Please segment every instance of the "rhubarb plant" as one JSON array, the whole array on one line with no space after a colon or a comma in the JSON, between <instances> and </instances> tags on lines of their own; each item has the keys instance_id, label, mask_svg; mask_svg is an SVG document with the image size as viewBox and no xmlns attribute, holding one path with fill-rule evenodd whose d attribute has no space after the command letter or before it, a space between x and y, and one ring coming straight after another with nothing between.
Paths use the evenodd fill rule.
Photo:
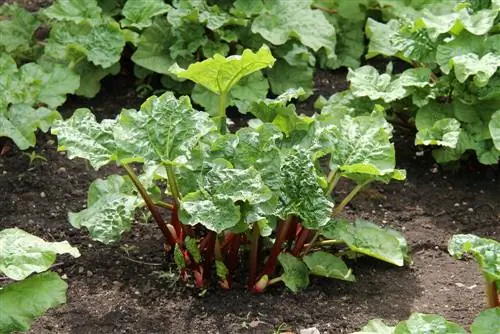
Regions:
<instances>
[{"instance_id":1,"label":"rhubarb plant","mask_svg":"<svg viewBox=\"0 0 500 334\"><path fill-rule=\"evenodd\" d=\"M221 287L231 288L236 268L248 267L248 290L261 293L269 286L282 281L292 292L307 287L310 274L354 282L354 274L342 258L353 253L369 256L401 266L409 260L406 241L399 232L364 221L349 222L341 217L343 210L363 188L372 182L405 179L404 171L396 169L394 149L391 139L392 129L378 108L368 116L355 116L327 113L311 116L298 115L290 101L304 94L303 90L290 89L275 99L257 99L247 104L245 109L255 117L244 127L232 132L226 125L227 98L241 81L274 63L270 50L264 46L256 52L246 50L240 55L225 57L218 55L183 69L179 66L171 67L172 75L191 80L211 91L217 96L218 113L211 114L194 109L188 96L176 98L172 92L148 98L138 110L125 109L114 119L106 119L98 123L89 109L78 109L70 119L56 123L51 131L58 136L59 150L66 150L69 158L85 158L96 169L112 163L122 167L126 175L112 175L91 185L86 209L70 214L70 223L77 228L85 227L94 239L107 243L117 242L133 225L135 211L147 207L164 238L165 250L172 253L182 278L193 279L198 287L207 287L214 271ZM349 180L352 189L337 205L331 196L337 197L337 187L341 179ZM328 166L322 166L322 162L329 160Z\"/></svg>"},{"instance_id":2,"label":"rhubarb plant","mask_svg":"<svg viewBox=\"0 0 500 334\"><path fill-rule=\"evenodd\" d=\"M5 276L10 283L0 285L0 304L2 308L0 315L0 333L8 333L19 331L28 331L31 324L36 318L44 314L48 309L56 307L66 302L67 283L55 272L49 271L55 261L57 254L69 254L76 258L80 256L79 251L67 242L47 242L20 229L14 228L0 230L0 274Z\"/></svg>"},{"instance_id":3,"label":"rhubarb plant","mask_svg":"<svg viewBox=\"0 0 500 334\"><path fill-rule=\"evenodd\" d=\"M472 255L475 260L478 264L485 279L485 288L487 299L487 307L491 308L500 306L499 298L500 284L500 243L494 240L480 237L469 234L459 234L453 236L450 240L448 246L448 250L451 255L457 258L461 258L466 254Z\"/></svg>"},{"instance_id":4,"label":"rhubarb plant","mask_svg":"<svg viewBox=\"0 0 500 334\"><path fill-rule=\"evenodd\" d=\"M375 319L371 320L359 331L351 334L422 334L426 333L445 334L451 333L458 334L467 334L468 332L461 326L451 321L446 320L444 317L434 314L413 313L408 319L400 322L395 326L390 326L385 324L382 319ZM496 307L481 312L474 320L470 328L470 334L497 334L500 330L500 308Z\"/></svg>"},{"instance_id":5,"label":"rhubarb plant","mask_svg":"<svg viewBox=\"0 0 500 334\"><path fill-rule=\"evenodd\" d=\"M406 7L404 3L389 2L383 16L386 21L381 22L369 17L364 28L369 41L366 59L378 56L394 57L406 63L409 68L400 73L394 74L390 65L383 74L370 65L349 70L350 89L333 97L326 107L355 113L370 112L375 104L383 105L388 111L388 118L400 125L414 127L418 130L415 140L415 145L430 146L433 150L432 154L438 163L453 162L474 153L481 164L496 164L500 159L499 124L499 75L500 58L498 50L498 14L500 7L499 1L451 1L423 2L419 8Z\"/></svg>"}]
</instances>

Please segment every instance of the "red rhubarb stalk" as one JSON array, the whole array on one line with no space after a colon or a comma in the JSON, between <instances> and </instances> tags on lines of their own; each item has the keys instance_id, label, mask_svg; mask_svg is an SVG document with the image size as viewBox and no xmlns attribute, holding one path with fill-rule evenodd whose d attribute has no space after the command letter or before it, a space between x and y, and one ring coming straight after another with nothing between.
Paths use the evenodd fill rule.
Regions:
<instances>
[{"instance_id":1,"label":"red rhubarb stalk","mask_svg":"<svg viewBox=\"0 0 500 334\"><path fill-rule=\"evenodd\" d=\"M295 243L291 254L297 257L300 253L302 250L312 231L306 228L302 228L301 232Z\"/></svg>"},{"instance_id":2,"label":"red rhubarb stalk","mask_svg":"<svg viewBox=\"0 0 500 334\"><path fill-rule=\"evenodd\" d=\"M209 231L206 237L208 239L204 256L203 273L203 277L205 281L209 279L211 270L212 263L214 259L214 254L216 239L216 232L212 231Z\"/></svg>"},{"instance_id":3,"label":"red rhubarb stalk","mask_svg":"<svg viewBox=\"0 0 500 334\"><path fill-rule=\"evenodd\" d=\"M253 224L251 245L249 257L249 271L248 288L251 289L255 285L257 272L258 251L260 234L260 229L257 222Z\"/></svg>"}]
</instances>

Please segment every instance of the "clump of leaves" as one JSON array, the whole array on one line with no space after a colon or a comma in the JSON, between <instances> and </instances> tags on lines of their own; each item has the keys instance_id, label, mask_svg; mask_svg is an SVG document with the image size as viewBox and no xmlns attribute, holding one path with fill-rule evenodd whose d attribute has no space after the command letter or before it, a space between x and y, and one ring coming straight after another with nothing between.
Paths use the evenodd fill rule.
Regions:
<instances>
[{"instance_id":1,"label":"clump of leaves","mask_svg":"<svg viewBox=\"0 0 500 334\"><path fill-rule=\"evenodd\" d=\"M440 163L452 162L461 158L470 152L474 152L481 164L497 164L500 156L499 126L500 122L499 75L500 57L498 51L498 14L500 7L499 1L445 1L441 2L426 2L419 8L406 7L403 2L399 4L391 2L392 10L386 10L388 22L383 23L370 18L366 22L365 32L369 40L367 59L379 55L399 58L411 67L400 74L393 75L391 65L383 75L370 65L349 71L350 90L335 95L326 108L342 109L348 112L360 113L371 110L375 104L380 104L390 111L390 118L404 125L415 126L418 130L415 140L416 145L433 146L433 157Z\"/></svg>"},{"instance_id":2,"label":"clump of leaves","mask_svg":"<svg viewBox=\"0 0 500 334\"><path fill-rule=\"evenodd\" d=\"M11 228L0 230L0 273L15 282L0 286L0 305L2 305L2 312L0 312L0 333L10 333L16 331L27 331L33 321L49 309L65 303L66 299L67 284L62 280L58 274L49 270L55 261L57 254L69 254L76 258L80 256L79 251L67 242L47 242L20 229Z\"/></svg>"},{"instance_id":3,"label":"clump of leaves","mask_svg":"<svg viewBox=\"0 0 500 334\"><path fill-rule=\"evenodd\" d=\"M469 234L459 234L453 236L450 240L448 246L448 250L451 255L457 258L462 258L464 254L471 254L478 264L482 272L485 279L487 302L487 307L496 307L500 306L499 298L500 284L500 243L494 240L485 238L481 238L477 236Z\"/></svg>"},{"instance_id":4,"label":"clump of leaves","mask_svg":"<svg viewBox=\"0 0 500 334\"><path fill-rule=\"evenodd\" d=\"M94 239L106 243L118 242L123 233L131 229L135 210L146 205L164 237L166 249L172 251L182 278L193 277L198 287L207 286L214 268L222 288L231 288L234 272L238 266L248 266L248 289L258 292L280 281L293 291L307 287L310 274L350 281L355 277L342 258L345 254L356 253L373 257L401 266L408 261L406 241L398 232L361 220L352 223L339 217L343 209L362 188L375 181L404 180L405 172L395 168L394 148L391 142L391 127L385 120L381 111L376 110L368 116L355 116L325 113L311 117L298 115L290 101L304 94L303 90L290 90L274 99L255 100L247 105L248 111L257 118L235 132L230 132L226 125L225 107L232 90L246 76L273 65L274 60L269 49L264 46L256 52L245 50L241 55L225 57L218 55L184 69L174 65L171 70L177 76L190 79L217 94L219 112L213 115L195 110L187 96L177 98L170 92L147 99L138 111L125 108L116 119L108 119L98 123L89 109L78 109L70 119L57 122L52 131L58 136L59 149L67 151L70 158L86 158L95 169L111 163L123 167L127 176L113 175L90 186L87 209L69 215L70 223L77 228L85 227ZM355 185L351 192L336 206L331 197L340 179L350 179ZM130 163L140 163L143 172L138 176ZM320 157L329 161L326 175L320 164ZM164 217L164 208L170 212L170 220ZM166 185L167 193L163 194L160 185ZM277 274L278 262L284 270Z\"/></svg>"},{"instance_id":5,"label":"clump of leaves","mask_svg":"<svg viewBox=\"0 0 500 334\"><path fill-rule=\"evenodd\" d=\"M425 333L446 334L450 333L459 334L467 334L467 331L459 325L453 322L447 320L443 317L439 315L431 314L413 313L408 320L401 321L395 326L390 326L385 324L382 319L374 319L369 321L367 325L359 331L352 334L406 334ZM474 320L470 328L471 334L495 334L499 332L500 328L500 307L485 310L478 315Z\"/></svg>"}]
</instances>

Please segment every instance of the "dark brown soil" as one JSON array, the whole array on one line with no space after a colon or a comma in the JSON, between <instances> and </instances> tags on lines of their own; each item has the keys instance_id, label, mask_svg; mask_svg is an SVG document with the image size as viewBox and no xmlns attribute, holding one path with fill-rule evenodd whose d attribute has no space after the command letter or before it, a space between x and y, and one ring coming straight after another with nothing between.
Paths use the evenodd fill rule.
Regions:
<instances>
[{"instance_id":1,"label":"dark brown soil","mask_svg":"<svg viewBox=\"0 0 500 334\"><path fill-rule=\"evenodd\" d=\"M297 332L302 328L316 327L323 333L349 333L358 329L372 318L378 317L392 322L406 318L412 312L438 313L467 327L484 305L482 278L473 261L456 261L449 256L446 249L447 240L453 233L472 233L496 239L500 235L499 170L492 168L463 169L455 172L443 171L434 164L429 151L422 156L416 155L417 149L412 144L414 133L402 130L395 133L399 166L408 170L407 182L374 186L358 196L347 210L349 214L391 226L403 232L409 243L414 262L410 267L399 268L365 258L351 264L357 277L357 283L317 279L305 291L294 294L281 287L272 288L262 295L251 295L241 285L228 292L212 288L203 296L196 290L176 281L176 275L164 257L161 238L153 224L139 220L120 246L107 247L90 240L85 231L76 230L67 223L67 212L80 210L85 204L87 187L95 178L109 174L111 170L93 171L81 160L67 160L65 155L56 151L55 137L41 135L35 151L45 157L47 161L38 160L30 165L28 157L15 149L6 156L0 158L0 228L17 226L48 240L68 240L80 249L82 256L77 259L62 257L55 270L66 276L69 284L68 303L40 318L33 326L31 333L274 333L286 329ZM122 106L137 107L140 103L136 97L133 82L124 78L106 80L103 93L91 101L73 99L64 106L66 116L77 106L91 106L99 118L112 117ZM341 87L345 89L345 71L332 74L323 71L317 78L320 93L327 95Z\"/></svg>"}]
</instances>

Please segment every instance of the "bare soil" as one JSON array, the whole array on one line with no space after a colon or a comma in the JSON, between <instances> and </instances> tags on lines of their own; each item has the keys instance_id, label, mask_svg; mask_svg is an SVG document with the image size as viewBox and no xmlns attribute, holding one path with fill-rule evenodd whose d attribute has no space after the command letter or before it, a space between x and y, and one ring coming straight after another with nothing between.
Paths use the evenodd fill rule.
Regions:
<instances>
[{"instance_id":1,"label":"bare soil","mask_svg":"<svg viewBox=\"0 0 500 334\"><path fill-rule=\"evenodd\" d=\"M68 160L64 154L56 151L56 137L41 134L35 151L48 161L37 160L31 164L24 153L14 149L6 156L0 157L0 228L19 227L48 240L67 240L80 249L82 256L77 259L62 256L54 269L66 276L69 284L68 304L47 313L33 324L32 333L277 333L279 329L297 332L302 328L315 327L323 333L351 333L373 318L382 318L391 323L408 317L411 312L438 313L467 327L484 305L482 278L474 262L453 260L447 253L447 241L454 233L473 233L498 240L500 235L499 172L497 167L482 167L472 164L453 170L443 170L434 163L428 150L422 151L412 145L414 132L397 128L395 139L399 167L407 169L408 177L406 182L376 185L359 195L347 209L346 213L399 229L408 240L414 263L410 267L398 268L369 258L350 263L358 280L354 283L314 278L309 288L295 295L282 287L273 287L261 295L253 295L239 284L231 292L212 287L202 296L198 290L176 281L176 274L163 252L161 238L154 225L139 219L132 232L126 235L121 246L108 247L92 241L85 232L72 228L67 221L67 211L77 211L85 206L87 188L91 181L114 172L113 168L93 172L82 160ZM138 107L141 102L136 96L133 82L128 76L105 79L103 91L94 100L72 98L62 109L66 117L78 106L90 106L99 118L112 117L123 107ZM322 72L316 77L318 92L327 95L346 87L345 71L332 73ZM349 186L344 184L345 194Z\"/></svg>"}]
</instances>

